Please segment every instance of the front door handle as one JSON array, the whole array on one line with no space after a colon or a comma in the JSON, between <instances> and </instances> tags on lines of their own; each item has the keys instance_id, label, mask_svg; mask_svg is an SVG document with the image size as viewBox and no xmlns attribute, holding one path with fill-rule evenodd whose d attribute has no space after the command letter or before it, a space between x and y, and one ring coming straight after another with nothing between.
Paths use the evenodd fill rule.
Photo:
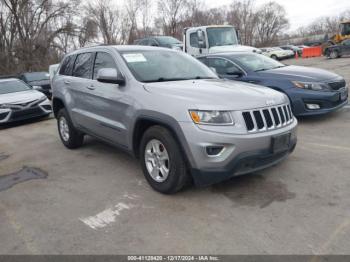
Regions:
<instances>
[{"instance_id":1,"label":"front door handle","mask_svg":"<svg viewBox=\"0 0 350 262\"><path fill-rule=\"evenodd\" d=\"M94 85L90 85L90 86L85 87L90 90L95 90L95 86Z\"/></svg>"},{"instance_id":2,"label":"front door handle","mask_svg":"<svg viewBox=\"0 0 350 262\"><path fill-rule=\"evenodd\" d=\"M71 82L68 80L64 80L64 83L68 85L70 85Z\"/></svg>"}]
</instances>

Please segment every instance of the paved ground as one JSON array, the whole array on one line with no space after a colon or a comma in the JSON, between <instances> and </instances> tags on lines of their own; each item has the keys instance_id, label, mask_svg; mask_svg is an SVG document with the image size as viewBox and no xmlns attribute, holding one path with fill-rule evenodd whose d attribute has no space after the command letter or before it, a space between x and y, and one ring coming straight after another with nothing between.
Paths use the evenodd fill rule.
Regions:
<instances>
[{"instance_id":1,"label":"paved ground","mask_svg":"<svg viewBox=\"0 0 350 262\"><path fill-rule=\"evenodd\" d=\"M268 254L350 254L350 137L350 107L326 117L300 120L298 147L288 160L275 167L252 175L235 178L225 183L202 189L193 188L172 196L164 196L151 190L144 179L137 161L116 149L89 138L82 149L74 151L66 150L58 139L54 118L0 130L0 254L114 254L157 253ZM308 59L288 62L324 67L349 77L350 59L329 60L321 59Z\"/></svg>"}]
</instances>

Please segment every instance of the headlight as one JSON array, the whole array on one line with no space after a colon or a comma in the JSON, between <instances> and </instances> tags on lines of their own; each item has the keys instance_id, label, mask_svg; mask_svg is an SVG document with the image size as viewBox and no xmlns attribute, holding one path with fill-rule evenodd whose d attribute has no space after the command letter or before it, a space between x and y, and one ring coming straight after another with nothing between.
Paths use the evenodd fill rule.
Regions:
<instances>
[{"instance_id":1,"label":"headlight","mask_svg":"<svg viewBox=\"0 0 350 262\"><path fill-rule=\"evenodd\" d=\"M328 85L324 83L308 82L306 82L292 81L295 87L305 89L317 91L329 91L330 89Z\"/></svg>"},{"instance_id":2,"label":"headlight","mask_svg":"<svg viewBox=\"0 0 350 262\"><path fill-rule=\"evenodd\" d=\"M229 111L208 111L190 110L189 112L192 119L194 123L198 124L217 125L234 125L234 122Z\"/></svg>"},{"instance_id":3,"label":"headlight","mask_svg":"<svg viewBox=\"0 0 350 262\"><path fill-rule=\"evenodd\" d=\"M47 99L47 97L46 96L42 96L37 102L38 103L42 103L46 101Z\"/></svg>"}]
</instances>

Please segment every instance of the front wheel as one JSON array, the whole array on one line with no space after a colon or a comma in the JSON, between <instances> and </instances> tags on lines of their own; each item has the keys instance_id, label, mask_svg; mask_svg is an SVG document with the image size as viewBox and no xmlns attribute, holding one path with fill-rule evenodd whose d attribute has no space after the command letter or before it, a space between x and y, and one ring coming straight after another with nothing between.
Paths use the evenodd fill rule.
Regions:
<instances>
[{"instance_id":1,"label":"front wheel","mask_svg":"<svg viewBox=\"0 0 350 262\"><path fill-rule=\"evenodd\" d=\"M58 131L62 142L66 147L70 149L74 149L79 147L83 144L84 136L81 132L76 129L73 125L66 110L65 109L61 109L58 113L57 115L57 119Z\"/></svg>"},{"instance_id":2,"label":"front wheel","mask_svg":"<svg viewBox=\"0 0 350 262\"><path fill-rule=\"evenodd\" d=\"M183 154L171 132L166 128L159 126L152 126L143 135L140 147L140 153L141 163L144 175L151 187L157 191L166 194L176 193L185 187L190 181L190 177L187 171L187 167L184 159Z\"/></svg>"}]
</instances>

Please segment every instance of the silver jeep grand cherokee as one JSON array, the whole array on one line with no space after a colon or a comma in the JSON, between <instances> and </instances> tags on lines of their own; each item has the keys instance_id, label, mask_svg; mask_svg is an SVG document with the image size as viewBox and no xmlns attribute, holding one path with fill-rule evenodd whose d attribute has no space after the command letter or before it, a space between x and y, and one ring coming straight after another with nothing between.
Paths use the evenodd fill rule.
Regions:
<instances>
[{"instance_id":1,"label":"silver jeep grand cherokee","mask_svg":"<svg viewBox=\"0 0 350 262\"><path fill-rule=\"evenodd\" d=\"M67 55L61 64L58 75L53 79L53 109L58 122L58 131L64 145L71 149L81 146L85 133L115 145L140 158L143 171L148 182L156 190L163 193L172 193L177 192L192 181L197 185L207 185L225 180L232 176L250 173L275 164L287 157L293 150L296 144L296 134L297 120L293 117L288 99L285 95L268 88L234 81L220 80L209 68L190 56L181 52L167 49L137 46L101 46L78 50Z\"/></svg>"}]
</instances>

